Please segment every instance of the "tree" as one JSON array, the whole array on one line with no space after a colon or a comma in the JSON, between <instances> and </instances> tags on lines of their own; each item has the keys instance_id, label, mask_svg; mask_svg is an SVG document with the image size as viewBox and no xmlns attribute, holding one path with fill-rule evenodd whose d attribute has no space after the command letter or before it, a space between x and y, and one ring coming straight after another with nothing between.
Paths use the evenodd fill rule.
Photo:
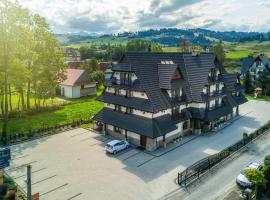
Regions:
<instances>
[{"instance_id":1,"label":"tree","mask_svg":"<svg viewBox=\"0 0 270 200\"><path fill-rule=\"evenodd\" d=\"M221 64L223 64L225 60L226 56L223 46L221 40L220 42L213 46L213 50L214 54L218 57L217 58Z\"/></svg>"},{"instance_id":2,"label":"tree","mask_svg":"<svg viewBox=\"0 0 270 200\"><path fill-rule=\"evenodd\" d=\"M85 70L90 74L100 69L99 63L98 63L97 59L93 57L90 61L86 61L81 67L83 67L81 68Z\"/></svg>"},{"instance_id":3,"label":"tree","mask_svg":"<svg viewBox=\"0 0 270 200\"><path fill-rule=\"evenodd\" d=\"M99 85L101 85L105 83L105 77L104 73L100 70L99 70L92 72L91 76L95 82L96 81L98 84Z\"/></svg>"},{"instance_id":4,"label":"tree","mask_svg":"<svg viewBox=\"0 0 270 200\"><path fill-rule=\"evenodd\" d=\"M139 51L146 52L148 51L149 43L148 41L140 39L137 39L129 41L126 45L126 50L129 51Z\"/></svg>"},{"instance_id":5,"label":"tree","mask_svg":"<svg viewBox=\"0 0 270 200\"><path fill-rule=\"evenodd\" d=\"M256 81L256 86L261 87L263 89L265 97L267 94L268 92L269 94L270 86L270 82L269 77L270 79L270 73L264 70L264 71L259 74L259 76Z\"/></svg>"},{"instance_id":6,"label":"tree","mask_svg":"<svg viewBox=\"0 0 270 200\"><path fill-rule=\"evenodd\" d=\"M256 199L259 199L261 196L261 190L262 186L264 186L265 185L267 181L266 182L265 176L263 172L263 171L256 169L247 169L245 172L245 174L248 179L255 187L255 193Z\"/></svg>"},{"instance_id":7,"label":"tree","mask_svg":"<svg viewBox=\"0 0 270 200\"><path fill-rule=\"evenodd\" d=\"M2 141L6 142L7 138L9 107L12 109L11 100L12 96L11 92L16 91L20 94L19 100L22 104L22 108L24 111L24 94L25 86L27 95L26 100L26 106L29 111L30 107L30 94L35 96L39 100L46 97L52 97L56 86L64 77L64 70L65 66L63 62L63 56L57 48L57 42L54 36L44 18L37 15L32 15L28 10L21 7L17 1L5 0L0 0L0 69L1 85L0 89L1 93L1 107L3 119L2 134Z\"/></svg>"},{"instance_id":8,"label":"tree","mask_svg":"<svg viewBox=\"0 0 270 200\"><path fill-rule=\"evenodd\" d=\"M190 52L191 50L191 46L189 41L186 37L182 37L180 38L180 42L179 51L182 52Z\"/></svg>"},{"instance_id":9,"label":"tree","mask_svg":"<svg viewBox=\"0 0 270 200\"><path fill-rule=\"evenodd\" d=\"M249 69L244 75L243 81L243 85L245 89L246 92L248 93L252 93L253 91L253 87L250 74Z\"/></svg>"},{"instance_id":10,"label":"tree","mask_svg":"<svg viewBox=\"0 0 270 200\"><path fill-rule=\"evenodd\" d=\"M151 52L163 52L163 51L162 47L158 44L155 43L151 45Z\"/></svg>"}]
</instances>

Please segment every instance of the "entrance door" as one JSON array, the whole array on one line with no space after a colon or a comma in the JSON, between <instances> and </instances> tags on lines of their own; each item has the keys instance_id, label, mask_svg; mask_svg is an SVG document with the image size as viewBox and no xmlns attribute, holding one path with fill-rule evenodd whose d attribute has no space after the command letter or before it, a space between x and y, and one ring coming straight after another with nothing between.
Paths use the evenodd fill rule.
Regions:
<instances>
[{"instance_id":1,"label":"entrance door","mask_svg":"<svg viewBox=\"0 0 270 200\"><path fill-rule=\"evenodd\" d=\"M140 144L142 147L146 147L146 136L141 135L140 138Z\"/></svg>"}]
</instances>

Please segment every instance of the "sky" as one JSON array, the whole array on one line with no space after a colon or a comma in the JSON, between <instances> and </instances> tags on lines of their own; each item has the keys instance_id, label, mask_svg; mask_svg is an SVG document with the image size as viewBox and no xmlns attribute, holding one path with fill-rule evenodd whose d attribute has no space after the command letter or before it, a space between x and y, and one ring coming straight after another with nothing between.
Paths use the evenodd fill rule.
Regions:
<instances>
[{"instance_id":1,"label":"sky","mask_svg":"<svg viewBox=\"0 0 270 200\"><path fill-rule=\"evenodd\" d=\"M30 9L33 13L37 13L46 18L51 28L55 33L86 32L104 34L118 33L128 31L137 31L150 29L171 28L181 28L185 29L194 28L204 28L219 31L231 31L231 30L248 32L252 31L265 32L270 31L270 0L19 0L20 4Z\"/></svg>"}]
</instances>

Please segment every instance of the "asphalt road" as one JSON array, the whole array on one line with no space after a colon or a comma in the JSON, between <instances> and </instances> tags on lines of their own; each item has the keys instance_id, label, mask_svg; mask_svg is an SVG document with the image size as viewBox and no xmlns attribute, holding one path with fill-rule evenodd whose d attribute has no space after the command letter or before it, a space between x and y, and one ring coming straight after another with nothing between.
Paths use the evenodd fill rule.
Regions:
<instances>
[{"instance_id":1,"label":"asphalt road","mask_svg":"<svg viewBox=\"0 0 270 200\"><path fill-rule=\"evenodd\" d=\"M266 133L268 134L262 136L258 139L254 141L240 153L235 154L232 158L225 162L223 166L219 167L206 177L204 177L192 186L187 189L180 189L176 191L165 199L198 200L196 199L205 200L210 200L223 199L226 193L236 186L235 179L238 175L240 170L242 169L251 162L257 162L262 163L265 156L270 154L270 133Z\"/></svg>"}]
</instances>

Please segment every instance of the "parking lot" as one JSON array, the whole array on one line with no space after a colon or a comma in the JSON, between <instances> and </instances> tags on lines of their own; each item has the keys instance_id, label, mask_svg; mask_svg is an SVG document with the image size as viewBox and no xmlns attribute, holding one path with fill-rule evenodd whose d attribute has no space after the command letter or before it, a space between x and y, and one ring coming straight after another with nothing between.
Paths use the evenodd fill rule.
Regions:
<instances>
[{"instance_id":1,"label":"parking lot","mask_svg":"<svg viewBox=\"0 0 270 200\"><path fill-rule=\"evenodd\" d=\"M250 101L240 107L240 111L241 117L224 129L216 133L205 136L189 138L184 145L178 144L168 145L167 149L151 153L145 152L132 147L116 155L107 155L104 150L105 144L114 138L101 135L82 128L72 130L59 134L16 145L11 147L12 153L12 157L11 166L5 170L22 188L26 189L25 179L27 163L32 165L32 187L33 193L39 192L42 200L63 200L78 199L82 200L97 199L160 199L179 189L178 185L175 182L178 172L202 158L215 153L230 145L240 139L244 132L250 132L256 129L270 119L270 103L266 102L262 102Z\"/></svg>"}]
</instances>

